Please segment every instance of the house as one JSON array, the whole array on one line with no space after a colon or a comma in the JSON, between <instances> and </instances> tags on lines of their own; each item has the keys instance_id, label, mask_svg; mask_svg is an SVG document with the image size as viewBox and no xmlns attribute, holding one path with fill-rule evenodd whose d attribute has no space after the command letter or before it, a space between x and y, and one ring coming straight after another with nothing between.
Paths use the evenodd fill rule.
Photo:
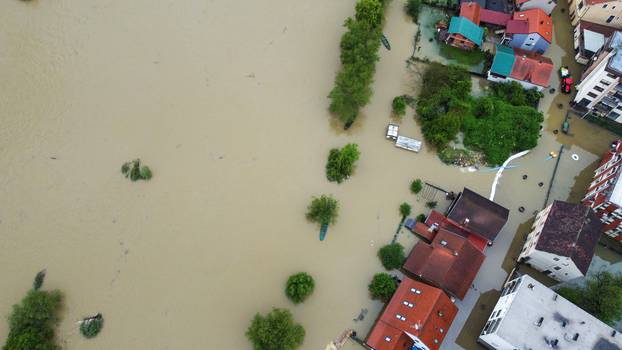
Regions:
<instances>
[{"instance_id":1,"label":"house","mask_svg":"<svg viewBox=\"0 0 622 350\"><path fill-rule=\"evenodd\" d=\"M582 203L592 208L602 223L602 232L608 237L617 245L617 248L622 248L622 207L622 181L619 181L622 173L619 168L622 166L622 140L618 140L612 144L610 151L605 154L594 174L594 179L589 186L587 193L583 199Z\"/></svg>"},{"instance_id":2,"label":"house","mask_svg":"<svg viewBox=\"0 0 622 350\"><path fill-rule=\"evenodd\" d=\"M470 2L477 3L482 10L484 9L496 12L504 13L508 14L512 12L514 8L512 2L509 0L461 0L460 3Z\"/></svg>"},{"instance_id":3,"label":"house","mask_svg":"<svg viewBox=\"0 0 622 350\"><path fill-rule=\"evenodd\" d=\"M442 289L449 294L458 298L463 299L471 286L485 258L484 253L465 237L455 234L440 227L431 244L420 241L415 245L402 267L406 272L432 285Z\"/></svg>"},{"instance_id":4,"label":"house","mask_svg":"<svg viewBox=\"0 0 622 350\"><path fill-rule=\"evenodd\" d=\"M622 31L615 31L600 50L594 56L591 63L583 74L580 83L576 86L577 93L573 101L573 107L578 111L585 114L591 114L596 117L606 118L622 124L622 87L619 83L622 76Z\"/></svg>"},{"instance_id":5,"label":"house","mask_svg":"<svg viewBox=\"0 0 622 350\"><path fill-rule=\"evenodd\" d=\"M432 210L423 223L418 222L412 226L411 231L421 238L422 238L427 242L432 242L440 228L468 239L475 247L482 251L485 250L489 241L476 234L472 234L468 231L458 225L456 225L441 213L435 210Z\"/></svg>"},{"instance_id":6,"label":"house","mask_svg":"<svg viewBox=\"0 0 622 350\"><path fill-rule=\"evenodd\" d=\"M580 21L586 21L617 29L622 29L622 0L614 0L610 1L606 0L568 0L569 6L568 8L571 24L576 27Z\"/></svg>"},{"instance_id":7,"label":"house","mask_svg":"<svg viewBox=\"0 0 622 350\"><path fill-rule=\"evenodd\" d=\"M553 71L553 63L549 58L520 50L501 45L497 45L495 54L491 68L488 73L488 80L495 82L504 82L515 81L522 85L524 89L531 89L535 88L539 91L549 87L550 78Z\"/></svg>"},{"instance_id":8,"label":"house","mask_svg":"<svg viewBox=\"0 0 622 350\"><path fill-rule=\"evenodd\" d=\"M544 53L552 41L552 31L553 27L551 18L540 8L530 9L530 10L515 12L511 20L507 22L506 31L502 43L512 47L526 51L533 52L540 54Z\"/></svg>"},{"instance_id":9,"label":"house","mask_svg":"<svg viewBox=\"0 0 622 350\"><path fill-rule=\"evenodd\" d=\"M579 63L584 65L590 63L590 61L603 46L608 39L615 31L613 28L585 21L580 21L578 25L574 28L574 48L576 53L575 60Z\"/></svg>"},{"instance_id":10,"label":"house","mask_svg":"<svg viewBox=\"0 0 622 350\"><path fill-rule=\"evenodd\" d=\"M378 319L367 338L366 342L369 347L376 350L418 349L423 350L438 350L442 343L457 313L458 309L444 292L439 289L405 277Z\"/></svg>"},{"instance_id":11,"label":"house","mask_svg":"<svg viewBox=\"0 0 622 350\"><path fill-rule=\"evenodd\" d=\"M551 349L578 350L618 350L622 348L622 335L615 330L537 281L528 275L524 275L507 283L486 324L477 341L488 349L501 350L530 349L536 350Z\"/></svg>"},{"instance_id":12,"label":"house","mask_svg":"<svg viewBox=\"0 0 622 350\"><path fill-rule=\"evenodd\" d=\"M460 16L452 16L448 30L448 35L445 41L448 44L463 49L471 49L482 45L484 30L479 26L480 22L480 7L475 3L464 3L461 5Z\"/></svg>"},{"instance_id":13,"label":"house","mask_svg":"<svg viewBox=\"0 0 622 350\"><path fill-rule=\"evenodd\" d=\"M496 237L504 226L508 219L509 214L509 210L498 204L466 188L464 188L451 205L448 210L447 218L452 224L461 228L470 234L478 236L489 242L493 242Z\"/></svg>"},{"instance_id":14,"label":"house","mask_svg":"<svg viewBox=\"0 0 622 350\"><path fill-rule=\"evenodd\" d=\"M557 4L557 0L516 0L515 4L517 11L524 11L532 9L540 9L550 16Z\"/></svg>"},{"instance_id":15,"label":"house","mask_svg":"<svg viewBox=\"0 0 622 350\"><path fill-rule=\"evenodd\" d=\"M539 271L558 281L565 282L577 278L585 276L592 260L597 243L602 233L602 225L599 219L590 207L580 204L575 204L557 200L536 215L532 229L520 254L519 259Z\"/></svg>"}]
</instances>

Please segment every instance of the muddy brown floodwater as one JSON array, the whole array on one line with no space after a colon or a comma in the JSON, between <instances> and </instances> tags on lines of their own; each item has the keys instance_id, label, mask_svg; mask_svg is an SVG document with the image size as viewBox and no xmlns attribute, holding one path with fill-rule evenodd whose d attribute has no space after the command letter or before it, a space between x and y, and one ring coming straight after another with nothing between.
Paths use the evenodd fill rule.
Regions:
<instances>
[{"instance_id":1,"label":"muddy brown floodwater","mask_svg":"<svg viewBox=\"0 0 622 350\"><path fill-rule=\"evenodd\" d=\"M417 68L406 69L416 28L403 13L401 0L389 4L385 31L393 50L381 50L372 102L349 132L340 131L327 113L327 96L338 68L338 45L344 19L353 13L354 0L302 2L275 0L269 2L108 0L96 2L68 0L26 2L10 0L0 3L0 234L0 274L3 278L0 311L3 318L29 287L37 270L48 269L47 288L61 288L67 298L59 333L65 349L251 349L244 333L253 315L274 307L289 307L308 332L302 349L322 349L345 328L354 327L364 337L382 305L368 299L367 285L373 274L382 270L375 251L391 239L399 220L397 207L403 200L414 204L414 214L424 211L424 200L408 194L409 181L418 177L457 192L466 184L480 193L489 194L493 173L469 172L443 165L428 148L419 154L399 150L383 138L393 96L418 93ZM355 175L341 186L326 182L324 174L325 160L330 147L356 141L363 152ZM318 227L303 219L310 196L329 192L341 201L341 215L323 243L318 240ZM524 185L517 170L504 178L497 192L499 201L514 211L520 204L535 210L543 196L541 188ZM294 306L284 297L283 288L287 275L303 270L316 278L316 291L304 305ZM551 163L542 160L557 141L546 135L546 142L524 160L532 178L550 176ZM139 156L155 172L152 181L131 183L119 173L121 163ZM99 311L106 317L106 328L96 339L86 341L77 334L76 320ZM401 133L421 139L420 129L410 116L401 121ZM370 310L364 322L352 322L362 307ZM0 342L4 342L8 325L0 321Z\"/></svg>"}]
</instances>

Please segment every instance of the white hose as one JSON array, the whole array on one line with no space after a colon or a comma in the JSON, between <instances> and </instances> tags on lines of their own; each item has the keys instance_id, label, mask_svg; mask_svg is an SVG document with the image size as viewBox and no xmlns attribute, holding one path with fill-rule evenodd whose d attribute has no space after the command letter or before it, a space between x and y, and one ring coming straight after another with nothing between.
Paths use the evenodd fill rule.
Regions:
<instances>
[{"instance_id":1,"label":"white hose","mask_svg":"<svg viewBox=\"0 0 622 350\"><path fill-rule=\"evenodd\" d=\"M493 201L495 195L496 189L496 187L504 169L507 167L510 162L525 155L531 151L527 150L526 150L513 155L508 158L502 165L497 172L493 181L490 195L489 200Z\"/></svg>"}]
</instances>

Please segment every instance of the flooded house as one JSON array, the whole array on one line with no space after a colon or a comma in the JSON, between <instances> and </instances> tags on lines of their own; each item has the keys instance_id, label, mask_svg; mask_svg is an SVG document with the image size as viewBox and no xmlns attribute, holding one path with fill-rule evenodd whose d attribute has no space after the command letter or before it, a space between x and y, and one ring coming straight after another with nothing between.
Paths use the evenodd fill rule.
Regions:
<instances>
[{"instance_id":1,"label":"flooded house","mask_svg":"<svg viewBox=\"0 0 622 350\"><path fill-rule=\"evenodd\" d=\"M511 20L507 22L506 31L501 44L507 44L508 46L530 52L534 52L540 54L544 53L548 48L552 41L552 34L553 26L551 18L542 9L536 8L530 10L515 12Z\"/></svg>"},{"instance_id":2,"label":"flooded house","mask_svg":"<svg viewBox=\"0 0 622 350\"><path fill-rule=\"evenodd\" d=\"M452 17L449 27L448 34L444 41L448 44L463 49L472 49L481 46L484 39L484 30L481 26L487 26L493 28L501 28L506 26L507 22L511 19L511 15L500 10L488 9L478 2L462 2L460 6L460 12L458 17ZM495 2L492 8L500 8Z\"/></svg>"},{"instance_id":3,"label":"flooded house","mask_svg":"<svg viewBox=\"0 0 622 350\"><path fill-rule=\"evenodd\" d=\"M422 350L438 350L442 343L458 311L457 307L445 293L439 289L418 281L405 277L378 319L367 337L366 344L371 348L377 350L417 349Z\"/></svg>"},{"instance_id":4,"label":"flooded house","mask_svg":"<svg viewBox=\"0 0 622 350\"><path fill-rule=\"evenodd\" d=\"M591 208L582 204L575 204L557 200L537 214L530 232L518 259L539 271L558 281L564 282L585 276L591 263L596 246L602 233L602 225L599 219Z\"/></svg>"},{"instance_id":5,"label":"flooded house","mask_svg":"<svg viewBox=\"0 0 622 350\"><path fill-rule=\"evenodd\" d=\"M501 82L501 83L513 81L517 82L522 85L525 89L535 89L541 91L550 86L550 79L554 68L553 63L550 58L502 45L496 45L496 50L492 65L488 73L487 79L494 82Z\"/></svg>"},{"instance_id":6,"label":"flooded house","mask_svg":"<svg viewBox=\"0 0 622 350\"><path fill-rule=\"evenodd\" d=\"M595 350L613 350L622 348L622 336L615 330L537 281L528 275L524 275L508 282L502 291L501 296L495 306L478 339L479 343L492 350L536 349Z\"/></svg>"},{"instance_id":7,"label":"flooded house","mask_svg":"<svg viewBox=\"0 0 622 350\"><path fill-rule=\"evenodd\" d=\"M578 25L574 27L574 47L576 54L575 59L578 63L586 65L592 60L615 30L614 28L609 27L586 21L580 21Z\"/></svg>"}]
</instances>

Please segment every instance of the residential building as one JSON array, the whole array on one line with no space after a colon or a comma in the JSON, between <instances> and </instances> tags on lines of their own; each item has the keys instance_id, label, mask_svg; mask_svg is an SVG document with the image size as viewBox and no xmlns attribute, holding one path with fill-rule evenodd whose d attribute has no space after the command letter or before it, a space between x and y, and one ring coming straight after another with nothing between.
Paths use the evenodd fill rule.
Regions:
<instances>
[{"instance_id":1,"label":"residential building","mask_svg":"<svg viewBox=\"0 0 622 350\"><path fill-rule=\"evenodd\" d=\"M507 22L506 31L502 43L512 47L526 51L533 52L540 54L544 53L552 41L552 20L544 11L538 8L530 9L530 10L515 12L511 20Z\"/></svg>"},{"instance_id":2,"label":"residential building","mask_svg":"<svg viewBox=\"0 0 622 350\"><path fill-rule=\"evenodd\" d=\"M498 204L464 187L464 189L451 204L448 210L447 218L449 222L472 235L478 236L489 242L493 242L496 237L504 226L508 219L509 214L509 210Z\"/></svg>"},{"instance_id":3,"label":"residential building","mask_svg":"<svg viewBox=\"0 0 622 350\"><path fill-rule=\"evenodd\" d=\"M622 29L622 0L616 0L611 1L605 0L569 0L569 6L568 10L572 25L577 26L580 21L586 21L610 27L616 29Z\"/></svg>"},{"instance_id":4,"label":"residential building","mask_svg":"<svg viewBox=\"0 0 622 350\"><path fill-rule=\"evenodd\" d=\"M582 204L575 204L557 200L537 214L530 233L520 254L519 259L539 271L558 281L566 282L586 275L594 254L595 249L602 232L602 225L599 219L591 208Z\"/></svg>"},{"instance_id":5,"label":"residential building","mask_svg":"<svg viewBox=\"0 0 622 350\"><path fill-rule=\"evenodd\" d=\"M589 186L587 193L583 199L582 203L592 208L603 224L602 230L605 235L622 247L622 205L622 181L619 181L621 174L620 168L622 164L622 139L613 143L611 149L603 157L598 168L595 170L594 179Z\"/></svg>"},{"instance_id":6,"label":"residential building","mask_svg":"<svg viewBox=\"0 0 622 350\"><path fill-rule=\"evenodd\" d=\"M524 275L509 282L505 286L495 307L478 339L479 343L489 349L498 350L530 349L535 350L551 349L578 350L618 350L622 348L622 336L615 330L548 288L528 275Z\"/></svg>"},{"instance_id":7,"label":"residential building","mask_svg":"<svg viewBox=\"0 0 622 350\"><path fill-rule=\"evenodd\" d=\"M584 65L590 63L590 61L602 47L615 30L613 28L586 21L580 21L578 25L574 29L574 48L576 53L575 60L579 63Z\"/></svg>"},{"instance_id":8,"label":"residential building","mask_svg":"<svg viewBox=\"0 0 622 350\"><path fill-rule=\"evenodd\" d=\"M405 277L401 283L372 329L366 341L368 346L376 350L395 350L399 349L420 350L438 350L442 343L458 311L456 306L442 290Z\"/></svg>"},{"instance_id":9,"label":"residential building","mask_svg":"<svg viewBox=\"0 0 622 350\"><path fill-rule=\"evenodd\" d=\"M499 12L508 14L513 12L514 8L512 0L461 0L460 3L470 2L477 3L482 10L484 9L496 12Z\"/></svg>"},{"instance_id":10,"label":"residential building","mask_svg":"<svg viewBox=\"0 0 622 350\"><path fill-rule=\"evenodd\" d=\"M484 31L479 25L480 23L480 8L476 3L466 2L461 5L460 16L455 16L451 18L448 30L448 35L445 41L448 44L463 49L472 49L481 46L483 41Z\"/></svg>"},{"instance_id":11,"label":"residential building","mask_svg":"<svg viewBox=\"0 0 622 350\"><path fill-rule=\"evenodd\" d=\"M501 45L497 45L495 54L491 68L488 73L488 80L496 82L507 82L514 81L520 84L526 89L536 89L539 91L549 87L550 78L553 71L553 63L549 58L520 50Z\"/></svg>"},{"instance_id":12,"label":"residential building","mask_svg":"<svg viewBox=\"0 0 622 350\"><path fill-rule=\"evenodd\" d=\"M573 104L574 108L582 113L590 113L595 116L602 117L618 122L622 122L622 86L619 82L622 75L622 32L616 30L594 57L592 62L583 74L580 82L577 86L577 93L574 99Z\"/></svg>"},{"instance_id":13,"label":"residential building","mask_svg":"<svg viewBox=\"0 0 622 350\"><path fill-rule=\"evenodd\" d=\"M516 0L516 9L519 11L524 11L538 8L545 12L549 17L557 4L557 0Z\"/></svg>"},{"instance_id":14,"label":"residential building","mask_svg":"<svg viewBox=\"0 0 622 350\"><path fill-rule=\"evenodd\" d=\"M406 223L405 226L419 237L430 243L434 240L439 229L443 229L454 234L461 236L467 239L477 248L482 251L484 251L489 241L476 234L472 234L463 228L453 223L441 213L435 210L432 210L424 222L414 222Z\"/></svg>"},{"instance_id":15,"label":"residential building","mask_svg":"<svg viewBox=\"0 0 622 350\"><path fill-rule=\"evenodd\" d=\"M402 268L408 273L432 285L440 288L449 294L458 298L463 299L471 286L485 258L484 253L465 237L455 234L443 228L439 228L431 244L420 241L413 248Z\"/></svg>"}]
</instances>

